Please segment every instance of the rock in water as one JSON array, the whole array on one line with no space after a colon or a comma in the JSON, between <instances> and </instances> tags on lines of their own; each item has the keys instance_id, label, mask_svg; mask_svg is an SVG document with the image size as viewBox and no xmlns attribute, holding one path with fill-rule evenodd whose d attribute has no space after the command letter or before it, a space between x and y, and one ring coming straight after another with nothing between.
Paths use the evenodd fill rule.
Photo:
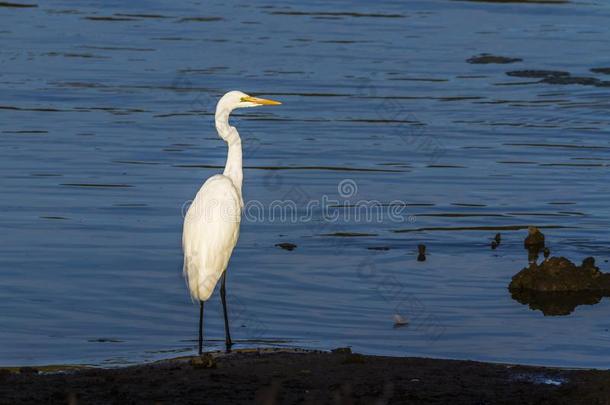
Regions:
<instances>
[{"instance_id":1,"label":"rock in water","mask_svg":"<svg viewBox=\"0 0 610 405\"><path fill-rule=\"evenodd\" d=\"M570 72L560 71L538 70L520 70L516 71L511 71L505 73L509 76L529 78L538 78L559 77L566 77L570 76Z\"/></svg>"},{"instance_id":2,"label":"rock in water","mask_svg":"<svg viewBox=\"0 0 610 405\"><path fill-rule=\"evenodd\" d=\"M608 67L604 67L606 68L593 68L589 70L594 73L609 74L610 76L610 68Z\"/></svg>"},{"instance_id":3,"label":"rock in water","mask_svg":"<svg viewBox=\"0 0 610 405\"><path fill-rule=\"evenodd\" d=\"M281 243L279 243L275 245L275 246L288 251L293 251L297 246L296 244L285 242Z\"/></svg>"},{"instance_id":4,"label":"rock in water","mask_svg":"<svg viewBox=\"0 0 610 405\"><path fill-rule=\"evenodd\" d=\"M494 250L500 245L501 241L501 235L500 233L496 233L496 234L493 241L492 239L491 246L492 250Z\"/></svg>"},{"instance_id":5,"label":"rock in water","mask_svg":"<svg viewBox=\"0 0 610 405\"><path fill-rule=\"evenodd\" d=\"M592 305L598 303L605 296L610 296L610 273L602 273L595 265L594 258L586 258L579 267L564 257L552 257L539 265L532 263L529 267L524 269L514 276L509 286L512 298L521 303L527 305L534 310L541 310L545 315L556 316L570 314L578 305Z\"/></svg>"},{"instance_id":6,"label":"rock in water","mask_svg":"<svg viewBox=\"0 0 610 405\"><path fill-rule=\"evenodd\" d=\"M593 257L588 257L584 259L581 266L583 267L590 268L597 268L595 265L595 258Z\"/></svg>"},{"instance_id":7,"label":"rock in water","mask_svg":"<svg viewBox=\"0 0 610 405\"><path fill-rule=\"evenodd\" d=\"M485 53L472 57L466 60L467 63L474 64L508 64L522 61L522 59L518 58L499 56L498 56Z\"/></svg>"},{"instance_id":8,"label":"rock in water","mask_svg":"<svg viewBox=\"0 0 610 405\"><path fill-rule=\"evenodd\" d=\"M569 260L563 257L552 257L538 265L534 263L522 270L513 277L508 289L512 291L519 290L530 290L544 292L562 292L595 291L610 292L610 273L602 273L595 265L595 261L592 257L584 260L581 266L577 266Z\"/></svg>"},{"instance_id":9,"label":"rock in water","mask_svg":"<svg viewBox=\"0 0 610 405\"><path fill-rule=\"evenodd\" d=\"M426 261L426 246L422 244L418 245L418 255L417 260L421 262Z\"/></svg>"}]
</instances>

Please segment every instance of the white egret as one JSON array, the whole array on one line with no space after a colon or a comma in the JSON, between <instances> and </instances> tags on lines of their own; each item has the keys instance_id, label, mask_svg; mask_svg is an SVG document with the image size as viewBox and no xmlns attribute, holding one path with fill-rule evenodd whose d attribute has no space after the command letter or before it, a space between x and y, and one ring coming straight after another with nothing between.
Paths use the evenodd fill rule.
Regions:
<instances>
[{"instance_id":1,"label":"white egret","mask_svg":"<svg viewBox=\"0 0 610 405\"><path fill-rule=\"evenodd\" d=\"M228 263L239 236L241 213L243 208L242 189L243 172L242 167L242 152L241 139L237 130L229 124L229 116L233 109L266 105L278 105L282 103L276 101L253 97L239 91L232 91L225 94L218 102L215 114L215 125L219 135L228 145L228 153L224 172L211 177L203 184L189 208L185 217L182 240L184 256L183 271L192 299L200 302L198 353L202 354L203 338L203 324L204 302L210 298L219 279L222 278L220 292L224 316L226 349L230 350L232 344L230 336L226 303L226 271Z\"/></svg>"}]
</instances>

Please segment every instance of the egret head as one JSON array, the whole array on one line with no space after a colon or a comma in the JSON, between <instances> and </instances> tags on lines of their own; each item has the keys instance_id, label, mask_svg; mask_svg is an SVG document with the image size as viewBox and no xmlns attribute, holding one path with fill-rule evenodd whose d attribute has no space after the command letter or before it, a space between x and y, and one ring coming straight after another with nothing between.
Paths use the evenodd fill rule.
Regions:
<instances>
[{"instance_id":1,"label":"egret head","mask_svg":"<svg viewBox=\"0 0 610 405\"><path fill-rule=\"evenodd\" d=\"M240 91L230 91L223 96L219 101L217 107L217 111L225 111L229 112L237 108L255 107L265 105L280 105L281 103L277 101L259 98L251 96Z\"/></svg>"}]
</instances>

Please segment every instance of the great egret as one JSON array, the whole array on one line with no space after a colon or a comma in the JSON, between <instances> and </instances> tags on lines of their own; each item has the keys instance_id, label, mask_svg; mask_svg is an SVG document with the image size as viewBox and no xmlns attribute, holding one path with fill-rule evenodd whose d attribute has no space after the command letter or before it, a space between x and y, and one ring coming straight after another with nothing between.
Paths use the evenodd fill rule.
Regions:
<instances>
[{"instance_id":1,"label":"great egret","mask_svg":"<svg viewBox=\"0 0 610 405\"><path fill-rule=\"evenodd\" d=\"M237 129L229 125L229 116L233 109L266 105L278 105L282 103L276 101L253 97L239 91L229 91L218 101L215 114L215 125L219 135L228 145L228 153L224 172L211 177L203 184L189 208L184 220L182 244L184 255L183 271L192 299L200 302L198 354L202 355L203 337L203 324L204 302L210 298L218 281L222 276L220 292L224 317L226 350L229 351L232 345L229 328L226 303L226 270L230 257L239 237L241 214L243 208L242 189L243 172L241 139Z\"/></svg>"}]
</instances>

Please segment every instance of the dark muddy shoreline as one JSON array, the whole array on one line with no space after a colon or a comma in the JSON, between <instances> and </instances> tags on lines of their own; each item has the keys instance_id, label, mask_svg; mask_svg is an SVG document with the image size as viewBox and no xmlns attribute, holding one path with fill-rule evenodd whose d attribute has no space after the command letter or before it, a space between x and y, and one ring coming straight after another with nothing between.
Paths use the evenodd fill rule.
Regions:
<instances>
[{"instance_id":1,"label":"dark muddy shoreline","mask_svg":"<svg viewBox=\"0 0 610 405\"><path fill-rule=\"evenodd\" d=\"M0 369L0 404L29 404L33 403L72 404L168 404L172 403L191 404L272 404L295 403L370 404L374 403L473 404L517 403L522 404L603 404L610 400L610 370L575 370L437 359L366 356L342 350L335 353L294 350L244 350L228 354L214 353L203 358L186 357L150 364L114 369L85 369L51 373L40 372L34 369L23 369L21 373Z\"/></svg>"}]
</instances>

